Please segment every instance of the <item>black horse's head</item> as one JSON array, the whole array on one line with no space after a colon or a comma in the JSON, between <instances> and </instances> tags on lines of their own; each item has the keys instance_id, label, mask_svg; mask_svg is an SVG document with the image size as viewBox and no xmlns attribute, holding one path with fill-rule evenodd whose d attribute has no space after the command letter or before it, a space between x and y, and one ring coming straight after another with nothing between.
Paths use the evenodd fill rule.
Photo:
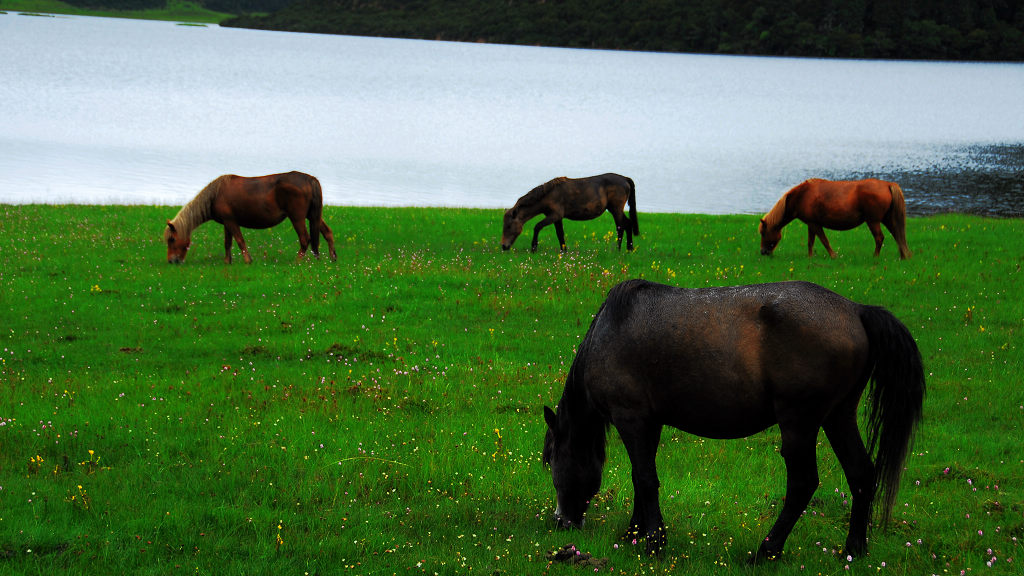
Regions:
<instances>
[{"instance_id":1,"label":"black horse's head","mask_svg":"<svg viewBox=\"0 0 1024 576\"><path fill-rule=\"evenodd\" d=\"M514 207L504 212L503 223L503 229L501 243L502 250L509 250L514 242L522 232L524 222L518 218L518 210Z\"/></svg>"},{"instance_id":2,"label":"black horse's head","mask_svg":"<svg viewBox=\"0 0 1024 576\"><path fill-rule=\"evenodd\" d=\"M550 466L553 482L556 492L556 508L553 518L559 528L578 528L583 526L584 514L590 503L591 498L599 491L604 461L604 451L603 438L599 450L573 448L568 427L559 425L558 417L550 408L544 407L545 419L548 425L543 452L543 463Z\"/></svg>"}]
</instances>

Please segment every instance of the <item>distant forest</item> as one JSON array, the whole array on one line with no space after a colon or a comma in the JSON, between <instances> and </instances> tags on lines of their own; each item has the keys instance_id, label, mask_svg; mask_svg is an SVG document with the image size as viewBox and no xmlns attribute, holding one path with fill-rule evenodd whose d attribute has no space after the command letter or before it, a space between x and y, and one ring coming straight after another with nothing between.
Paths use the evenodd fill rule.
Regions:
<instances>
[{"instance_id":1,"label":"distant forest","mask_svg":"<svg viewBox=\"0 0 1024 576\"><path fill-rule=\"evenodd\" d=\"M651 51L823 57L1024 61L1024 0L501 0L199 0L209 9L240 15L220 23L224 26L339 34L513 44ZM77 5L152 4L155 0L70 0Z\"/></svg>"}]
</instances>

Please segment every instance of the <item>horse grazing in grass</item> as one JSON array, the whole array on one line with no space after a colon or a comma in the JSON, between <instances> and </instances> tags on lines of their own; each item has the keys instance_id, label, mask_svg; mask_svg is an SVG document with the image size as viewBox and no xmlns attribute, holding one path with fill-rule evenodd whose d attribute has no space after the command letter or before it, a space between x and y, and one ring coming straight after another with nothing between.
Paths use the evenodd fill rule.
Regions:
<instances>
[{"instance_id":1,"label":"horse grazing in grass","mask_svg":"<svg viewBox=\"0 0 1024 576\"><path fill-rule=\"evenodd\" d=\"M831 257L835 256L823 229L848 230L866 222L875 240L875 257L879 255L884 239L879 224L884 224L898 244L901 259L909 258L912 254L907 245L905 231L905 200L900 186L896 183L873 179L850 181L832 181L820 179L810 179L787 191L767 214L760 221L761 255L770 255L781 239L781 229L794 219L799 219L808 225L808 255L812 256L815 237L819 238Z\"/></svg>"},{"instance_id":2,"label":"horse grazing in grass","mask_svg":"<svg viewBox=\"0 0 1024 576\"><path fill-rule=\"evenodd\" d=\"M667 541L658 499L659 482L655 458L664 424L707 438L727 439L750 436L778 423L787 473L786 494L781 514L750 560L776 558L818 486L816 447L819 429L823 428L846 476L853 500L844 554L861 555L867 550L866 533L877 488L880 492L883 525L887 522L897 493L905 459L922 412L925 384L921 355L908 329L886 309L855 303L820 286L802 282L694 289L683 289L631 279L612 288L585 335L572 364L556 411L544 407L547 429L542 462L549 464L556 493L555 521L562 527L581 527L588 503L600 488L608 427L616 427L631 461L635 505L625 538L645 541L647 552L658 553ZM867 449L861 438L857 421L857 405L870 380L871 402L867 422Z\"/></svg>"},{"instance_id":3,"label":"horse grazing in grass","mask_svg":"<svg viewBox=\"0 0 1024 576\"><path fill-rule=\"evenodd\" d=\"M210 219L224 225L225 261L231 263L232 238L237 244L247 264L252 261L241 232L242 227L260 229L272 227L289 218L298 235L300 246L298 257L303 258L308 246L318 257L320 234L327 240L331 259L335 261L336 255L332 231L322 219L323 201L320 183L315 177L299 172L294 172L255 177L223 175L210 182L199 194L183 207L173 219L168 221L164 233L164 239L168 249L168 263L183 263L190 245L192 230ZM309 221L312 237L307 229L305 220Z\"/></svg>"},{"instance_id":4,"label":"horse grazing in grass","mask_svg":"<svg viewBox=\"0 0 1024 576\"><path fill-rule=\"evenodd\" d=\"M635 202L635 187L632 179L616 174L609 173L603 175L574 179L559 177L536 187L517 201L515 205L504 213L501 245L503 250L508 250L521 233L525 223L539 214L544 214L544 218L535 226L531 250L536 251L538 244L538 236L541 229L550 224L554 224L561 250L566 251L566 245L562 221L564 217L573 220L589 220L598 217L606 210L611 213L614 219L618 236L618 246L621 250L623 232L627 237L627 250L633 250L633 235L639 235ZM625 216L624 209L627 201L630 207L629 217Z\"/></svg>"}]
</instances>

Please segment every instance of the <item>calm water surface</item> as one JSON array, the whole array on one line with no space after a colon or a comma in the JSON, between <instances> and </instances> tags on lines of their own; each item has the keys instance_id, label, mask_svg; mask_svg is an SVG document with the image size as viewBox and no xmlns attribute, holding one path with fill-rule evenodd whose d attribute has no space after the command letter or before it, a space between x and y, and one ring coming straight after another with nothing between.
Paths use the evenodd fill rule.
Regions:
<instances>
[{"instance_id":1,"label":"calm water surface","mask_svg":"<svg viewBox=\"0 0 1024 576\"><path fill-rule=\"evenodd\" d=\"M575 177L613 171L635 179L641 211L716 213L765 212L784 191L808 177L847 178L874 176L900 181L912 215L949 210L1024 216L1024 65L815 60L595 51L365 38L184 26L173 23L79 17L36 17L0 14L0 202L183 204L220 173L255 175L297 169L320 178L328 205L507 207L532 187L560 174Z\"/></svg>"}]
</instances>

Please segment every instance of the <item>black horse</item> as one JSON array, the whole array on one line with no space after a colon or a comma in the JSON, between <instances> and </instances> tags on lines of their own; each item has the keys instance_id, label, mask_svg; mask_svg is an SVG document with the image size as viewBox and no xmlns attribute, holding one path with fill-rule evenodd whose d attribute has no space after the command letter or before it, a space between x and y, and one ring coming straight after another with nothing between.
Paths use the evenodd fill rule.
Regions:
<instances>
[{"instance_id":1,"label":"black horse","mask_svg":"<svg viewBox=\"0 0 1024 576\"><path fill-rule=\"evenodd\" d=\"M623 233L627 236L627 250L633 250L633 236L639 236L634 183L630 178L611 173L601 175L575 179L563 177L556 178L536 187L517 200L516 204L504 213L501 245L503 250L508 250L522 232L525 223L541 213L545 216L535 227L530 251L537 251L539 231L550 224L554 224L561 251L567 250L562 220L566 218L573 220L588 220L596 218L607 211L613 215L618 237L618 248L621 249ZM629 215L624 214L627 202L630 208Z\"/></svg>"},{"instance_id":2,"label":"black horse","mask_svg":"<svg viewBox=\"0 0 1024 576\"><path fill-rule=\"evenodd\" d=\"M557 411L543 409L548 427L542 461L550 466L557 497L555 519L561 527L580 527L589 501L600 489L608 427L616 427L631 461L635 503L626 537L645 539L647 552L658 553L667 541L658 499L658 481L655 459L663 424L708 438L742 438L778 423L787 473L786 499L778 519L751 560L775 558L818 486L816 443L819 429L823 428L844 470L853 500L845 554L860 555L867 551L867 529L877 488L881 502L882 525L887 523L899 486L903 464L922 413L925 385L921 356L912 336L903 324L884 308L858 304L813 283L793 282L717 288L683 289L633 279L614 286L593 320L570 369ZM860 436L856 415L859 400L870 380L872 400L868 417L867 449Z\"/></svg>"}]
</instances>

